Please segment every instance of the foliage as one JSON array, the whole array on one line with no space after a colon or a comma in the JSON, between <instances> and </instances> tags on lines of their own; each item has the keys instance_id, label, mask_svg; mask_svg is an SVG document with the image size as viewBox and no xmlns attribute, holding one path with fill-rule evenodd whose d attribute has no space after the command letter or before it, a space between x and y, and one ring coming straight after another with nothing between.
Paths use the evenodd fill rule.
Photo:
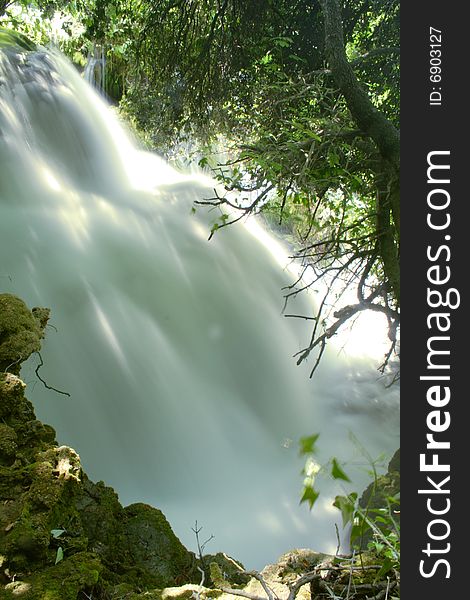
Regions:
<instances>
[{"instance_id":1,"label":"foliage","mask_svg":"<svg viewBox=\"0 0 470 600\"><path fill-rule=\"evenodd\" d=\"M333 504L341 513L343 529L350 525L350 542L352 547L361 551L366 549L374 555L380 563L381 567L377 575L379 579L385 576L391 571L400 572L400 525L398 516L399 512L399 494L385 495L379 503L372 502L373 493L369 493L365 507L363 502L364 496L360 500L356 492L346 492L342 495L337 495ZM315 435L300 440L300 454L306 457L306 463L303 470L304 482L300 503L307 502L311 510L320 494L316 485L316 474L326 474L335 480L350 482L349 478L336 458L332 458L325 464L321 466L313 459L316 453L315 443L319 435ZM374 463L372 463L372 472L374 480L372 487L374 491L381 485Z\"/></svg>"},{"instance_id":2,"label":"foliage","mask_svg":"<svg viewBox=\"0 0 470 600\"><path fill-rule=\"evenodd\" d=\"M319 280L328 281L326 293L319 300L319 312L310 317L314 325L310 343L297 355L300 363L314 350L318 351L313 373L330 337L363 310L381 312L389 325L390 348L381 367L383 372L397 349L400 292L399 283L398 137L399 117L399 5L396 0L344 1L338 18L336 0L313 3L303 0L218 0L114 2L112 27L94 27L118 48L125 47L126 74L121 107L159 150L190 141L201 140L202 166L209 167L214 146L224 140L223 157L213 171L228 193L206 199L205 205L221 207L220 217L210 235L251 213L262 212L294 235L305 278L286 293L286 301ZM354 285L356 290L356 301L340 299Z\"/></svg>"}]
</instances>

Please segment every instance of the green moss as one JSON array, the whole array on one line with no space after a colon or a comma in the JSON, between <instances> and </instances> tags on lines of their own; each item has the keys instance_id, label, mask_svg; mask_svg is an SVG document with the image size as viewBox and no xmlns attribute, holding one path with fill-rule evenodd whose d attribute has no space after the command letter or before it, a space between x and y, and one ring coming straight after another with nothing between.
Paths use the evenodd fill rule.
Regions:
<instances>
[{"instance_id":1,"label":"green moss","mask_svg":"<svg viewBox=\"0 0 470 600\"><path fill-rule=\"evenodd\" d=\"M194 555L188 552L173 532L170 525L161 511L146 504L139 503L128 506L125 510L126 519L123 525L128 547L130 562L139 565L145 575L146 583L157 587L171 586L177 583L196 582L200 577L196 569L196 561Z\"/></svg>"},{"instance_id":2,"label":"green moss","mask_svg":"<svg viewBox=\"0 0 470 600\"><path fill-rule=\"evenodd\" d=\"M39 314L37 319L22 300L10 294L0 294L0 371L8 371L15 374L19 373L21 365L32 353L40 350L43 330L47 322L46 316L43 311Z\"/></svg>"},{"instance_id":3,"label":"green moss","mask_svg":"<svg viewBox=\"0 0 470 600\"><path fill-rule=\"evenodd\" d=\"M4 591L0 591L0 598L16 600L19 596L24 600L75 600L80 591L88 590L98 583L102 566L99 560L92 554L85 552L75 554L75 555L30 577L26 577L6 585Z\"/></svg>"},{"instance_id":4,"label":"green moss","mask_svg":"<svg viewBox=\"0 0 470 600\"><path fill-rule=\"evenodd\" d=\"M35 418L34 411L31 403L24 398L24 392L25 384L17 376L10 373L0 373L0 420L12 427L16 430L16 425L23 423Z\"/></svg>"},{"instance_id":5,"label":"green moss","mask_svg":"<svg viewBox=\"0 0 470 600\"><path fill-rule=\"evenodd\" d=\"M213 583L216 588L226 588L230 587L230 583L226 580L223 574L219 564L214 562L210 564L210 573L211 579Z\"/></svg>"},{"instance_id":6,"label":"green moss","mask_svg":"<svg viewBox=\"0 0 470 600\"><path fill-rule=\"evenodd\" d=\"M224 594L221 590L213 589L208 588L194 584L187 584L182 586L163 589L160 594L161 600L184 600L192 598L197 594L201 600L217 598Z\"/></svg>"},{"instance_id":7,"label":"green moss","mask_svg":"<svg viewBox=\"0 0 470 600\"><path fill-rule=\"evenodd\" d=\"M0 464L11 464L14 460L16 455L17 447L17 435L15 431L9 426L3 423L0 423Z\"/></svg>"},{"instance_id":8,"label":"green moss","mask_svg":"<svg viewBox=\"0 0 470 600\"><path fill-rule=\"evenodd\" d=\"M214 563L218 565L223 573L226 580L230 582L231 586L244 585L248 583L251 577L243 573L244 567L240 562L230 558L220 551L219 553L212 555L204 555L203 560L200 565L203 569L205 573L205 579L206 585L209 585L211 578L210 564Z\"/></svg>"}]
</instances>

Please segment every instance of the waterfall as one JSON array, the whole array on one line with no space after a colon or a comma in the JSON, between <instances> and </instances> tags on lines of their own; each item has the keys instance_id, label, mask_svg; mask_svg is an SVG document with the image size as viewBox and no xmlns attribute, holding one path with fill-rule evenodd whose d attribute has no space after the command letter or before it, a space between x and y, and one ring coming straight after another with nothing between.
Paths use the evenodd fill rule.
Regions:
<instances>
[{"instance_id":1,"label":"waterfall","mask_svg":"<svg viewBox=\"0 0 470 600\"><path fill-rule=\"evenodd\" d=\"M302 461L297 452L298 437L319 432L320 460L334 456L357 463L353 488L359 491L369 478L361 465L367 462L349 437L351 431L374 458L384 451L389 457L398 445L398 392L383 387L369 363L346 359L331 348L312 381L308 376L311 365L297 367L292 356L308 342L309 332L304 321L282 317L282 287L292 282L282 249L275 253L257 238L256 232L240 224L219 231L209 243L207 239L214 213L202 209L192 210L194 200L212 197L214 183L203 174L177 172L157 156L142 152L98 95L63 57L55 53L10 47L0 49L0 289L21 296L31 306L48 306L53 314L43 346L41 375L51 387L70 393L70 399L45 388L33 373L39 361L34 356L22 373L39 418L55 426L60 442L75 447L89 476L114 486L124 504L142 500L163 510L182 542L194 550L193 526L196 519L208 536L215 535L206 552L224 551L257 569L295 546L329 552L336 550L335 523L342 519L330 503L341 488L325 479L320 500L312 513L299 504ZM309 296L297 298L296 313L312 314Z\"/></svg>"},{"instance_id":2,"label":"waterfall","mask_svg":"<svg viewBox=\"0 0 470 600\"><path fill-rule=\"evenodd\" d=\"M83 76L88 83L104 94L106 90L106 55L103 47L95 44L93 47L93 51L89 53Z\"/></svg>"}]
</instances>

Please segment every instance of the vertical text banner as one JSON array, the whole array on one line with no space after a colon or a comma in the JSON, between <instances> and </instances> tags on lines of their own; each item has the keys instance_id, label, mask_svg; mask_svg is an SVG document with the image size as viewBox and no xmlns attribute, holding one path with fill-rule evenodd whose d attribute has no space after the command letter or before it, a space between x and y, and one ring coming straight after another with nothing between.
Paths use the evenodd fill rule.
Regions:
<instances>
[{"instance_id":1,"label":"vertical text banner","mask_svg":"<svg viewBox=\"0 0 470 600\"><path fill-rule=\"evenodd\" d=\"M466 43L470 38L470 31L459 3L418 0L401 4L401 198L403 231L402 252L401 409L402 507L402 581L403 597L437 600L467 596L466 540L469 534L470 476L467 462L470 440L470 426L463 409L469 403L467 379L470 375L468 336L466 280L470 273L469 185L463 185L470 177L468 162L469 103L466 90L469 70Z\"/></svg>"}]
</instances>

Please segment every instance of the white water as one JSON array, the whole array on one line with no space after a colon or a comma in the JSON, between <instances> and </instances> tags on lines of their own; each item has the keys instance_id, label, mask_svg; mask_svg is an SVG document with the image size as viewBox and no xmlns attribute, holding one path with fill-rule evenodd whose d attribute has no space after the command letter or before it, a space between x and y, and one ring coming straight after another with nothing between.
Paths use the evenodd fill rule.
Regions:
<instances>
[{"instance_id":1,"label":"white water","mask_svg":"<svg viewBox=\"0 0 470 600\"><path fill-rule=\"evenodd\" d=\"M279 260L242 225L223 230L207 243L211 214L191 213L192 200L212 196L211 182L202 176L178 174L157 157L140 153L96 94L65 61L42 54L24 56L0 52L0 290L20 295L31 306L50 306L53 318L44 344L42 377L52 386L72 394L70 399L45 389L33 374L37 361L22 371L39 418L56 426L60 442L75 446L89 475L115 487L123 504L144 500L162 509L183 543L194 550L193 526L196 518L207 536L216 535L205 551L224 551L258 569L292 547L310 547L323 551L336 550L334 523L341 518L331 507L331 497L340 490L325 480L322 497L313 513L298 505L302 463L297 452L298 437L320 431L321 458L335 457L366 463L348 437L351 430L374 458L383 450L390 456L398 445L398 391L383 389L367 362L348 362L329 351L313 381L307 378L311 365L296 367L292 355L306 344L310 333L304 322L281 317L281 288L293 279L279 264ZM354 487L359 491L368 478L358 470ZM304 297L295 308L296 312L312 312Z\"/></svg>"}]
</instances>

